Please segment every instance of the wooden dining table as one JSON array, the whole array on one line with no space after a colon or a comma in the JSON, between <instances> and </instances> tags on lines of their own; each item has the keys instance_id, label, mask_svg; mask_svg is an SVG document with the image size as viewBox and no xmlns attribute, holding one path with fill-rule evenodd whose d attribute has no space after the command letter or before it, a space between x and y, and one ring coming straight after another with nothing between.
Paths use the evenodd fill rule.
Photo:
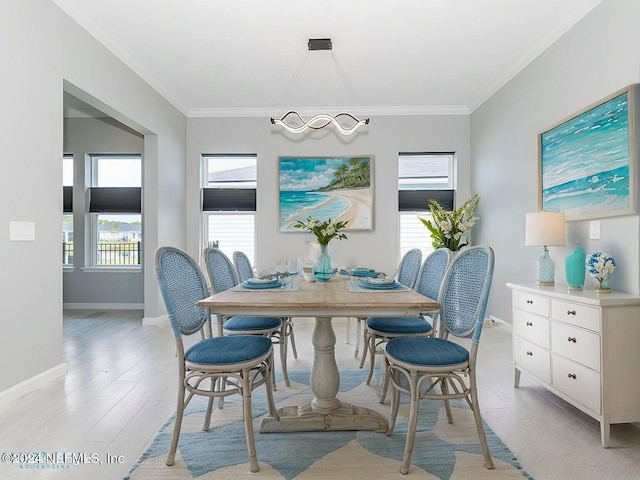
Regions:
<instances>
[{"instance_id":1,"label":"wooden dining table","mask_svg":"<svg viewBox=\"0 0 640 480\"><path fill-rule=\"evenodd\" d=\"M347 279L339 275L332 280L325 282L301 282L295 289L253 290L234 288L213 295L198 302L199 306L209 308L212 314L227 317L239 315L291 317L316 317L312 337L314 355L310 378L310 384L314 397L311 402L279 409L280 421L270 416L262 419L260 433L304 431L369 430L385 432L388 424L386 418L371 409L340 401L337 397L340 384L340 377L335 355L336 338L331 319L339 317L397 316L417 316L421 313L438 309L439 303L412 290L394 291L365 291L351 292L348 288Z\"/></svg>"}]
</instances>

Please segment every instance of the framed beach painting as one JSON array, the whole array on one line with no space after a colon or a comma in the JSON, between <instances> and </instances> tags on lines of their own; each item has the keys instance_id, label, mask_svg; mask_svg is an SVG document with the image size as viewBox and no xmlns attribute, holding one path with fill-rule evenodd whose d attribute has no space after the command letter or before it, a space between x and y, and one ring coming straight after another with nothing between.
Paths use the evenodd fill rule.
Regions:
<instances>
[{"instance_id":1,"label":"framed beach painting","mask_svg":"<svg viewBox=\"0 0 640 480\"><path fill-rule=\"evenodd\" d=\"M636 105L638 84L633 84L595 103L539 134L540 178L540 197L539 206L542 211L564 211L566 220L577 220L631 214L636 212L636 173L637 156L635 134L637 110Z\"/></svg>"},{"instance_id":2,"label":"framed beach painting","mask_svg":"<svg viewBox=\"0 0 640 480\"><path fill-rule=\"evenodd\" d=\"M279 219L280 231L301 231L293 226L299 220L305 221L309 216L321 221L331 219L335 221L348 221L346 230L373 230L373 156L327 157L284 157L279 157Z\"/></svg>"}]
</instances>

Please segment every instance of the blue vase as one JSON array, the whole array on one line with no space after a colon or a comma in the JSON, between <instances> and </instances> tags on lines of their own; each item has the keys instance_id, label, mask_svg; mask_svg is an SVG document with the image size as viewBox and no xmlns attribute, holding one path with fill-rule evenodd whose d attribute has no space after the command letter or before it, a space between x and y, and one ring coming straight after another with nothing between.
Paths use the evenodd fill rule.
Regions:
<instances>
[{"instance_id":1,"label":"blue vase","mask_svg":"<svg viewBox=\"0 0 640 480\"><path fill-rule=\"evenodd\" d=\"M318 261L314 267L314 277L319 281L328 281L333 278L334 274L328 250L328 245L320 245L321 250L321 254Z\"/></svg>"},{"instance_id":2,"label":"blue vase","mask_svg":"<svg viewBox=\"0 0 640 480\"><path fill-rule=\"evenodd\" d=\"M585 279L585 260L586 256L585 252L578 243L576 247L569 255L565 257L565 266L566 278L569 290L583 290Z\"/></svg>"}]
</instances>

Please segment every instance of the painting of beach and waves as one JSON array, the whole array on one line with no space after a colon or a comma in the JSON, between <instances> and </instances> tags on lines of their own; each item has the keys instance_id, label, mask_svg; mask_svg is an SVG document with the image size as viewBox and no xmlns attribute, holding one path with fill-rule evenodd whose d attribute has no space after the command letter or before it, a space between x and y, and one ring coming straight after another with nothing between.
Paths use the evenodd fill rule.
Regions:
<instances>
[{"instance_id":1,"label":"painting of beach and waves","mask_svg":"<svg viewBox=\"0 0 640 480\"><path fill-rule=\"evenodd\" d=\"M331 219L335 221L348 221L346 230L373 230L373 156L357 156L355 157L279 157L280 202L279 219L281 231L301 231L293 227L298 220L305 221L309 216L321 221Z\"/></svg>"},{"instance_id":2,"label":"painting of beach and waves","mask_svg":"<svg viewBox=\"0 0 640 480\"><path fill-rule=\"evenodd\" d=\"M566 220L576 220L634 213L635 209L635 158L633 135L633 114L634 90L631 86L612 95L565 121L540 134L541 186L541 206L543 211L564 211Z\"/></svg>"}]
</instances>

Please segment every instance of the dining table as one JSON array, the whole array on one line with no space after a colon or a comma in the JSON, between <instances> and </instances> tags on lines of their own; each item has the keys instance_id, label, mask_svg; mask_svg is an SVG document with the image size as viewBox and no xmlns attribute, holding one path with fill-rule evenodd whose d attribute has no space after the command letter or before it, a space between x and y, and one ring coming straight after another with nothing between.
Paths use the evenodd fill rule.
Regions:
<instances>
[{"instance_id":1,"label":"dining table","mask_svg":"<svg viewBox=\"0 0 640 480\"><path fill-rule=\"evenodd\" d=\"M336 337L331 319L345 317L393 316L417 316L421 313L439 309L439 303L406 287L397 289L373 290L361 288L347 277L339 275L327 282L299 282L286 288L246 289L239 286L214 294L197 302L198 306L208 308L213 315L222 318L240 315L250 316L315 317L312 341L314 353L310 377L310 384L314 397L311 401L298 405L283 407L278 410L280 418L266 417L262 419L259 432L263 433L280 432L362 430L386 432L388 424L387 419L374 410L342 401L337 397L340 384L340 375L335 356Z\"/></svg>"}]
</instances>

